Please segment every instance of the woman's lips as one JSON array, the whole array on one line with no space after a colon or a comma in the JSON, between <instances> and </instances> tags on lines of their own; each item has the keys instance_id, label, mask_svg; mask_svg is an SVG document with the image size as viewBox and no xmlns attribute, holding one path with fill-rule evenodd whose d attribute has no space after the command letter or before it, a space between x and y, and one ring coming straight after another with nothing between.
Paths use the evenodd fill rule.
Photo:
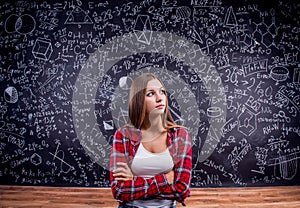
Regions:
<instances>
[{"instance_id":1,"label":"woman's lips","mask_svg":"<svg viewBox=\"0 0 300 208\"><path fill-rule=\"evenodd\" d=\"M155 107L161 109L165 107L164 105L159 105Z\"/></svg>"}]
</instances>

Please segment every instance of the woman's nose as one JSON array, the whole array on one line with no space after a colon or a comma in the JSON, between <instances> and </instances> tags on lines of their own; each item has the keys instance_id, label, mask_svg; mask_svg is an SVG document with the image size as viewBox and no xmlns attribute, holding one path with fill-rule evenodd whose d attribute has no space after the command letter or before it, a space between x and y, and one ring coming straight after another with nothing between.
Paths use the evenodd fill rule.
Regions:
<instances>
[{"instance_id":1,"label":"woman's nose","mask_svg":"<svg viewBox=\"0 0 300 208\"><path fill-rule=\"evenodd\" d=\"M160 102L162 99L162 95L158 93L156 95L156 102Z\"/></svg>"}]
</instances>

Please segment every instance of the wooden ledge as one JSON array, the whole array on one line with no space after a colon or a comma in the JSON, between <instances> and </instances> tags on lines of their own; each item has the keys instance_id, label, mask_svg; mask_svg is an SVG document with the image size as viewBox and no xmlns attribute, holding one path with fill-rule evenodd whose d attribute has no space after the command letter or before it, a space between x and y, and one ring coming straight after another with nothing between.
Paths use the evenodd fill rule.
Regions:
<instances>
[{"instance_id":1,"label":"wooden ledge","mask_svg":"<svg viewBox=\"0 0 300 208\"><path fill-rule=\"evenodd\" d=\"M0 208L21 208L28 207L32 208L36 207L57 208L95 208L112 207L116 208L119 204L113 199L110 188L80 188L58 187L21 186L0 186ZM287 208L300 208L300 186L276 186L274 187L236 188L191 188L191 196L186 201L187 207L196 208L247 208ZM179 203L177 207L182 207Z\"/></svg>"}]
</instances>

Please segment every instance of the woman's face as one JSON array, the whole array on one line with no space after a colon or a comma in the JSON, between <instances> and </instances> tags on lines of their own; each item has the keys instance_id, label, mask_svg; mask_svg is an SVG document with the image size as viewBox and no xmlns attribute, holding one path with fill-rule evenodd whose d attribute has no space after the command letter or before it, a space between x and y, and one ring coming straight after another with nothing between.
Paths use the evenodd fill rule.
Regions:
<instances>
[{"instance_id":1,"label":"woman's face","mask_svg":"<svg viewBox=\"0 0 300 208\"><path fill-rule=\"evenodd\" d=\"M154 80L150 80L147 85L145 97L146 112L149 116L150 113L154 115L159 114L163 114L166 108L166 92L160 81L156 79L152 79Z\"/></svg>"}]
</instances>

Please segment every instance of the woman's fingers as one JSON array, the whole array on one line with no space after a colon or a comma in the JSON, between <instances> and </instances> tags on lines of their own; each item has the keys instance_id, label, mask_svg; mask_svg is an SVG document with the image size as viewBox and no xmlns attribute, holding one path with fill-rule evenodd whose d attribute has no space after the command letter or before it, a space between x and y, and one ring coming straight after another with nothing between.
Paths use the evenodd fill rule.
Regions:
<instances>
[{"instance_id":1,"label":"woman's fingers","mask_svg":"<svg viewBox=\"0 0 300 208\"><path fill-rule=\"evenodd\" d=\"M117 166L120 166L127 170L129 169L129 165L128 167L127 163L121 162L117 162Z\"/></svg>"},{"instance_id":2,"label":"woman's fingers","mask_svg":"<svg viewBox=\"0 0 300 208\"><path fill-rule=\"evenodd\" d=\"M165 173L165 175L167 179L169 184L173 184L174 180L174 174L175 174L174 170L172 170L167 173Z\"/></svg>"},{"instance_id":3,"label":"woman's fingers","mask_svg":"<svg viewBox=\"0 0 300 208\"><path fill-rule=\"evenodd\" d=\"M118 168L113 171L113 176L114 176L116 180L121 180L123 181L128 180L132 180L133 178L133 176L131 170L127 164L128 163L118 162L117 164Z\"/></svg>"},{"instance_id":4,"label":"woman's fingers","mask_svg":"<svg viewBox=\"0 0 300 208\"><path fill-rule=\"evenodd\" d=\"M120 181L126 181L131 179L125 178L115 178L115 180Z\"/></svg>"},{"instance_id":5,"label":"woman's fingers","mask_svg":"<svg viewBox=\"0 0 300 208\"><path fill-rule=\"evenodd\" d=\"M118 168L114 170L113 173L116 173L125 172L127 171L123 168Z\"/></svg>"},{"instance_id":6,"label":"woman's fingers","mask_svg":"<svg viewBox=\"0 0 300 208\"><path fill-rule=\"evenodd\" d=\"M125 173L116 173L118 174L113 174L113 175L115 178L115 180L121 180L125 181L128 180L132 180L132 176Z\"/></svg>"},{"instance_id":7,"label":"woman's fingers","mask_svg":"<svg viewBox=\"0 0 300 208\"><path fill-rule=\"evenodd\" d=\"M128 174L122 172L120 173L113 174L114 177L124 177L124 178L128 177Z\"/></svg>"}]
</instances>

